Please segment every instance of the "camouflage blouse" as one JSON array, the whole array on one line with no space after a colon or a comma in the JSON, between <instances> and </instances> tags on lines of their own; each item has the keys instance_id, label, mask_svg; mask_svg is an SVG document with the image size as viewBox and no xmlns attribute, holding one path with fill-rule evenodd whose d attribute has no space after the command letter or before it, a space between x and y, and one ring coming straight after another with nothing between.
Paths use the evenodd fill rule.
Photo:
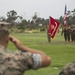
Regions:
<instances>
[{"instance_id":1,"label":"camouflage blouse","mask_svg":"<svg viewBox=\"0 0 75 75\"><path fill-rule=\"evenodd\" d=\"M28 52L18 52L20 51L16 52L11 52L5 49L4 47L0 46L0 75L23 75L23 74L26 70L34 68L33 67L34 62L33 58L33 54L32 54Z\"/></svg>"}]
</instances>

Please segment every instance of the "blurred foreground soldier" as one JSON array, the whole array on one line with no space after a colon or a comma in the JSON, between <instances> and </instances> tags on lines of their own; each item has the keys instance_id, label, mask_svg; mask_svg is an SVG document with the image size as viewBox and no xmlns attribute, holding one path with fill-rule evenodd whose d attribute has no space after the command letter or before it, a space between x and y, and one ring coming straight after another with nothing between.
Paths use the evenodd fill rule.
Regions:
<instances>
[{"instance_id":1,"label":"blurred foreground soldier","mask_svg":"<svg viewBox=\"0 0 75 75\"><path fill-rule=\"evenodd\" d=\"M69 27L67 28L66 26L62 31L61 36L64 32L64 37L65 41L70 41L70 33L71 31Z\"/></svg>"},{"instance_id":2,"label":"blurred foreground soldier","mask_svg":"<svg viewBox=\"0 0 75 75\"><path fill-rule=\"evenodd\" d=\"M49 66L49 65L51 62L51 60L49 56L48 56L44 53L43 52L32 49L25 46L17 39L15 37L9 36L9 34L8 30L2 29L4 30L0 30L0 75L23 75L26 70L32 69L36 70L34 69L39 69L40 68ZM10 41L15 45L18 50L21 50L17 52L12 52L7 49L6 49L8 45L9 41Z\"/></svg>"},{"instance_id":3,"label":"blurred foreground soldier","mask_svg":"<svg viewBox=\"0 0 75 75\"><path fill-rule=\"evenodd\" d=\"M73 63L68 64L65 66L64 67L60 73L58 74L61 75L75 75L75 62L71 62Z\"/></svg>"}]
</instances>

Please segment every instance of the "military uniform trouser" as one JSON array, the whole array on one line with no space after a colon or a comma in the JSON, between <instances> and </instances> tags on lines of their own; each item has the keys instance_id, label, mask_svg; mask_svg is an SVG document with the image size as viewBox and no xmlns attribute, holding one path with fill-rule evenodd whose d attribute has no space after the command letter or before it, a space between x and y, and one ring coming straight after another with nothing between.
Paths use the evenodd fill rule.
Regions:
<instances>
[{"instance_id":1,"label":"military uniform trouser","mask_svg":"<svg viewBox=\"0 0 75 75\"><path fill-rule=\"evenodd\" d=\"M70 41L70 35L68 34L64 34L65 41Z\"/></svg>"},{"instance_id":2,"label":"military uniform trouser","mask_svg":"<svg viewBox=\"0 0 75 75\"><path fill-rule=\"evenodd\" d=\"M75 34L71 34L71 41L75 41Z\"/></svg>"}]
</instances>

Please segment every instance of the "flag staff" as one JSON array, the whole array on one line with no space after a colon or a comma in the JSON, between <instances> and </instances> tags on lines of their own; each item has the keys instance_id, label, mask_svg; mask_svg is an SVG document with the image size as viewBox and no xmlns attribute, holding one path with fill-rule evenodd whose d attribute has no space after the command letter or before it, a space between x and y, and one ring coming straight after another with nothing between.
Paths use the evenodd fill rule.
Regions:
<instances>
[{"instance_id":1,"label":"flag staff","mask_svg":"<svg viewBox=\"0 0 75 75\"><path fill-rule=\"evenodd\" d=\"M51 42L51 36L49 32L49 25L47 25L47 34L48 42Z\"/></svg>"},{"instance_id":2,"label":"flag staff","mask_svg":"<svg viewBox=\"0 0 75 75\"><path fill-rule=\"evenodd\" d=\"M50 21L50 16L49 19L49 25L47 25L47 34L48 42L51 42L51 36L49 32L50 27L49 29Z\"/></svg>"},{"instance_id":3,"label":"flag staff","mask_svg":"<svg viewBox=\"0 0 75 75\"><path fill-rule=\"evenodd\" d=\"M67 6L65 5L64 17L64 27L68 26L65 24L67 24L66 20L67 16Z\"/></svg>"}]
</instances>

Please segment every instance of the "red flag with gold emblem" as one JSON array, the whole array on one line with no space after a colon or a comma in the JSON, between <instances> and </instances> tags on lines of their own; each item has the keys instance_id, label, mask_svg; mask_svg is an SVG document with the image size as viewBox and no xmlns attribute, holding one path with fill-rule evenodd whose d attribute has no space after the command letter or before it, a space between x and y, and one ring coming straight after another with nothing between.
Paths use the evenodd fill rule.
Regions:
<instances>
[{"instance_id":1,"label":"red flag with gold emblem","mask_svg":"<svg viewBox=\"0 0 75 75\"><path fill-rule=\"evenodd\" d=\"M50 17L49 22L50 22L49 27L49 33L51 36L51 38L55 38L54 37L58 28L60 24L59 22L54 19L55 18Z\"/></svg>"}]
</instances>

